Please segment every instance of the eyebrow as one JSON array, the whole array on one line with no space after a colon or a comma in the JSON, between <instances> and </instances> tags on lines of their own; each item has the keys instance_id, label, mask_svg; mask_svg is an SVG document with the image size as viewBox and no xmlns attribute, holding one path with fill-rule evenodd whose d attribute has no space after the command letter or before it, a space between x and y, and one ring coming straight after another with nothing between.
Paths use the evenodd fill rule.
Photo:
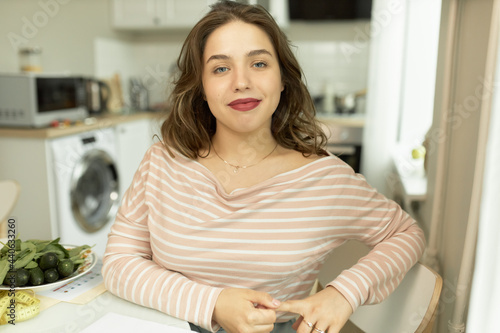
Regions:
<instances>
[{"instance_id":1,"label":"eyebrow","mask_svg":"<svg viewBox=\"0 0 500 333\"><path fill-rule=\"evenodd\" d=\"M253 50L247 53L246 57L251 57L260 55L265 54L272 56L272 55L268 50L264 49L256 49L258 50ZM208 59L206 63L208 63L213 60L226 60L230 58L229 56L222 54L216 54L218 55L213 55L210 57Z\"/></svg>"}]
</instances>

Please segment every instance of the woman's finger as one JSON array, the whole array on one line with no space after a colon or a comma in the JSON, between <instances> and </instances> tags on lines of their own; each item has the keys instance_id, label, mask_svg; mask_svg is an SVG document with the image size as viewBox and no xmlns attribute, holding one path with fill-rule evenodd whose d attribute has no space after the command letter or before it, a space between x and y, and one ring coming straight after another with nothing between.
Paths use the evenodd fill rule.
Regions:
<instances>
[{"instance_id":1,"label":"woman's finger","mask_svg":"<svg viewBox=\"0 0 500 333\"><path fill-rule=\"evenodd\" d=\"M314 325L313 333L326 333L327 331L330 333L335 333L337 332L332 332L329 326L329 324L324 322L325 321L318 320Z\"/></svg>"},{"instance_id":2,"label":"woman's finger","mask_svg":"<svg viewBox=\"0 0 500 333\"><path fill-rule=\"evenodd\" d=\"M260 308L276 309L281 303L280 301L275 299L270 295L268 293L251 290L246 290L248 300L255 304L255 307Z\"/></svg>"},{"instance_id":3,"label":"woman's finger","mask_svg":"<svg viewBox=\"0 0 500 333\"><path fill-rule=\"evenodd\" d=\"M297 332L298 333L314 333L314 327L315 325L313 320L312 319L302 318L302 320L298 327Z\"/></svg>"},{"instance_id":4,"label":"woman's finger","mask_svg":"<svg viewBox=\"0 0 500 333\"><path fill-rule=\"evenodd\" d=\"M269 295L265 293L246 289L226 288L220 294L214 308L213 320L223 327L228 332L249 332L262 333L271 331L276 320L276 313L274 309L278 306L273 298Z\"/></svg>"},{"instance_id":5,"label":"woman's finger","mask_svg":"<svg viewBox=\"0 0 500 333\"><path fill-rule=\"evenodd\" d=\"M311 317L309 309L306 301L302 300L291 300L282 302L280 306L276 309L278 311L295 313L300 315L299 319L291 326L299 333L309 333L314 332L314 326L316 319Z\"/></svg>"},{"instance_id":6,"label":"woman's finger","mask_svg":"<svg viewBox=\"0 0 500 333\"><path fill-rule=\"evenodd\" d=\"M305 306L305 302L302 300L289 300L281 303L276 309L276 311L285 312L289 312L298 314L302 315L304 314Z\"/></svg>"},{"instance_id":7,"label":"woman's finger","mask_svg":"<svg viewBox=\"0 0 500 333\"><path fill-rule=\"evenodd\" d=\"M264 325L273 324L276 320L276 313L274 310L270 309L259 309L255 308L255 309L250 310L247 315L248 323L252 325Z\"/></svg>"}]
</instances>

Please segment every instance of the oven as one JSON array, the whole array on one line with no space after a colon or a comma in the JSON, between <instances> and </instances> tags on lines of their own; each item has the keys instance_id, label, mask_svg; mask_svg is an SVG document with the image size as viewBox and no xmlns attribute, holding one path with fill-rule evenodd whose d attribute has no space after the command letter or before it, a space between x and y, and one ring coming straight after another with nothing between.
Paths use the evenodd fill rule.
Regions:
<instances>
[{"instance_id":1,"label":"oven","mask_svg":"<svg viewBox=\"0 0 500 333\"><path fill-rule=\"evenodd\" d=\"M323 128L328 137L327 151L338 157L351 166L356 173L360 173L364 121L356 118L351 118L347 117L343 117L322 119L320 118Z\"/></svg>"}]
</instances>

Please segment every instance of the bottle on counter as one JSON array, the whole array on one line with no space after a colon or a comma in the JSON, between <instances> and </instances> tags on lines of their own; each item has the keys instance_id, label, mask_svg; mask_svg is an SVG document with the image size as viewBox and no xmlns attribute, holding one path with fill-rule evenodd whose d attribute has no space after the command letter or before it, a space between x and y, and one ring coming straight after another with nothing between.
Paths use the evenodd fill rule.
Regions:
<instances>
[{"instance_id":1,"label":"bottle on counter","mask_svg":"<svg viewBox=\"0 0 500 333\"><path fill-rule=\"evenodd\" d=\"M25 47L19 49L19 60L20 70L23 72L42 72L41 58L42 50L40 47Z\"/></svg>"}]
</instances>

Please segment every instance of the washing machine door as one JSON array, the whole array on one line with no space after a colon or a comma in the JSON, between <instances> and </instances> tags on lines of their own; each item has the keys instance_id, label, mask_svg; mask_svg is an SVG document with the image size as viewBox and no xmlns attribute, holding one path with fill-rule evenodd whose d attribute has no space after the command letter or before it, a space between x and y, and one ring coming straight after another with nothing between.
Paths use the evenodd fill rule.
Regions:
<instances>
[{"instance_id":1,"label":"washing machine door","mask_svg":"<svg viewBox=\"0 0 500 333\"><path fill-rule=\"evenodd\" d=\"M72 175L70 196L73 215L80 226L86 231L91 233L99 230L105 226L107 222L114 218L119 204L119 183L118 179L117 168L113 160L109 154L99 149L94 149L89 151L81 158L79 163L76 165Z\"/></svg>"}]
</instances>

